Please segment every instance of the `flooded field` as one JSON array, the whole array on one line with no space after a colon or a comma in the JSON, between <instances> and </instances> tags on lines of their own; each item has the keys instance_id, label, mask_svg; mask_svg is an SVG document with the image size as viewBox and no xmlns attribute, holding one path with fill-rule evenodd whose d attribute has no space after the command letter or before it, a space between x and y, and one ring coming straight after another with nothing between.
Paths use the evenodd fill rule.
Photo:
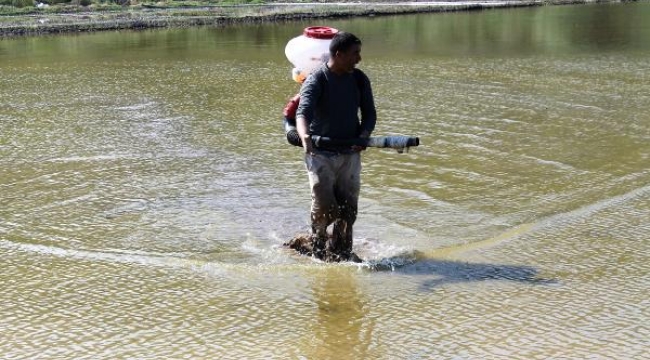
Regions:
<instances>
[{"instance_id":1,"label":"flooded field","mask_svg":"<svg viewBox=\"0 0 650 360\"><path fill-rule=\"evenodd\" d=\"M212 29L207 28L0 40L0 263L0 357L10 359L155 359L166 358L217 359L646 359L650 340L649 261L650 207L650 3L551 7ZM379 118L375 135L418 135L422 144L401 155L393 150L369 149L364 153L360 212L355 230L355 248L366 264L326 264L287 252L280 244L308 228L310 196L300 150L285 143L280 114L286 100L298 90L283 52L285 43L308 25L328 25L356 33L364 41L361 68L372 78Z\"/></svg>"}]
</instances>

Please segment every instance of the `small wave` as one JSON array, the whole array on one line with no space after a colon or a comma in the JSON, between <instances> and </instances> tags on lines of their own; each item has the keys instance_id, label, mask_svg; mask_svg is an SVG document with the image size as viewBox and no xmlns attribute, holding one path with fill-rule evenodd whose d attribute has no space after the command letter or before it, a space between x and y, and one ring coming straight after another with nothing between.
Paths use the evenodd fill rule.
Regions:
<instances>
[{"instance_id":1,"label":"small wave","mask_svg":"<svg viewBox=\"0 0 650 360\"><path fill-rule=\"evenodd\" d=\"M556 167L562 170L566 170L568 171L575 172L579 170L570 165L561 162L550 160L546 160L535 157L529 156L523 156L524 158L532 160L542 165L547 165Z\"/></svg>"},{"instance_id":2,"label":"small wave","mask_svg":"<svg viewBox=\"0 0 650 360\"><path fill-rule=\"evenodd\" d=\"M111 155L82 156L61 157L45 160L48 162L58 162L62 163L79 162L90 162L109 161L120 160L128 158L134 159L138 158L130 155L123 155L113 154Z\"/></svg>"},{"instance_id":3,"label":"small wave","mask_svg":"<svg viewBox=\"0 0 650 360\"><path fill-rule=\"evenodd\" d=\"M134 111L149 108L156 105L156 103L154 102L147 102L143 103L116 107L115 109L121 111Z\"/></svg>"}]
</instances>

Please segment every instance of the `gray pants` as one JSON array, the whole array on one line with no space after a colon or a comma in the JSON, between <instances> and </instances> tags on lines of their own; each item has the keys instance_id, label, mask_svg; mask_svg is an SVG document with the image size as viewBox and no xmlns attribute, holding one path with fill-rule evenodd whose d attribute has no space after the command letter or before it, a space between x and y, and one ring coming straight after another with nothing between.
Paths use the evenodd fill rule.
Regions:
<instances>
[{"instance_id":1,"label":"gray pants","mask_svg":"<svg viewBox=\"0 0 650 360\"><path fill-rule=\"evenodd\" d=\"M313 154L305 154L305 162L308 172L312 198L311 212L312 232L312 240L315 250L322 250L330 254L349 256L352 250L352 228L357 215L360 186L361 160L360 153L356 152L349 154L339 154L316 150ZM333 223L333 237L328 240L326 231L328 226Z\"/></svg>"}]
</instances>

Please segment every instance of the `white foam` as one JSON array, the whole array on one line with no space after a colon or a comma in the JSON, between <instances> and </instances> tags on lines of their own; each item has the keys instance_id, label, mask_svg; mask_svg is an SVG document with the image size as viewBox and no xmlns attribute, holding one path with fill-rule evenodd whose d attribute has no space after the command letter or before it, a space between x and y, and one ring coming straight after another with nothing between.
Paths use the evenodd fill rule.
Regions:
<instances>
[{"instance_id":1,"label":"white foam","mask_svg":"<svg viewBox=\"0 0 650 360\"><path fill-rule=\"evenodd\" d=\"M390 270L410 264L416 261L416 250L409 247L398 246L394 244L379 241L375 239L362 238L354 240L354 252L365 261L357 266L366 267L375 270Z\"/></svg>"}]
</instances>

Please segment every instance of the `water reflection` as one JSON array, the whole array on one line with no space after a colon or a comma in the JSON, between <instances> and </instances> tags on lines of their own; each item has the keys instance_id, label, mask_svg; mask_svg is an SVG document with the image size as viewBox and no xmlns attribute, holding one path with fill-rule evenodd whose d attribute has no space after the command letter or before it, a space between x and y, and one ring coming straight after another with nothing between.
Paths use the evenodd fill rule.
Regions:
<instances>
[{"instance_id":1,"label":"water reflection","mask_svg":"<svg viewBox=\"0 0 650 360\"><path fill-rule=\"evenodd\" d=\"M369 313L370 302L358 287L357 280L353 271L349 268L338 266L332 266L327 269L314 274L311 284L314 300L316 306L314 318L310 323L303 350L306 359L356 359L367 358L371 353L369 348L372 339L375 322Z\"/></svg>"},{"instance_id":2,"label":"water reflection","mask_svg":"<svg viewBox=\"0 0 650 360\"><path fill-rule=\"evenodd\" d=\"M606 4L594 6L585 5L577 6L512 9L475 13L429 14L411 15L409 21L398 22L391 18L375 18L372 23L373 28L369 32L366 25L363 30L376 36L375 40L382 43L389 43L400 56L411 57L415 54L419 56L501 56L506 55L519 56L531 54L548 53L552 54L563 53L608 51L630 49L648 49L650 43L643 40L650 36L650 28L643 10L646 4L629 3L625 4ZM367 59L372 59L371 53L367 53ZM503 16L509 13L516 16Z\"/></svg>"}]
</instances>

